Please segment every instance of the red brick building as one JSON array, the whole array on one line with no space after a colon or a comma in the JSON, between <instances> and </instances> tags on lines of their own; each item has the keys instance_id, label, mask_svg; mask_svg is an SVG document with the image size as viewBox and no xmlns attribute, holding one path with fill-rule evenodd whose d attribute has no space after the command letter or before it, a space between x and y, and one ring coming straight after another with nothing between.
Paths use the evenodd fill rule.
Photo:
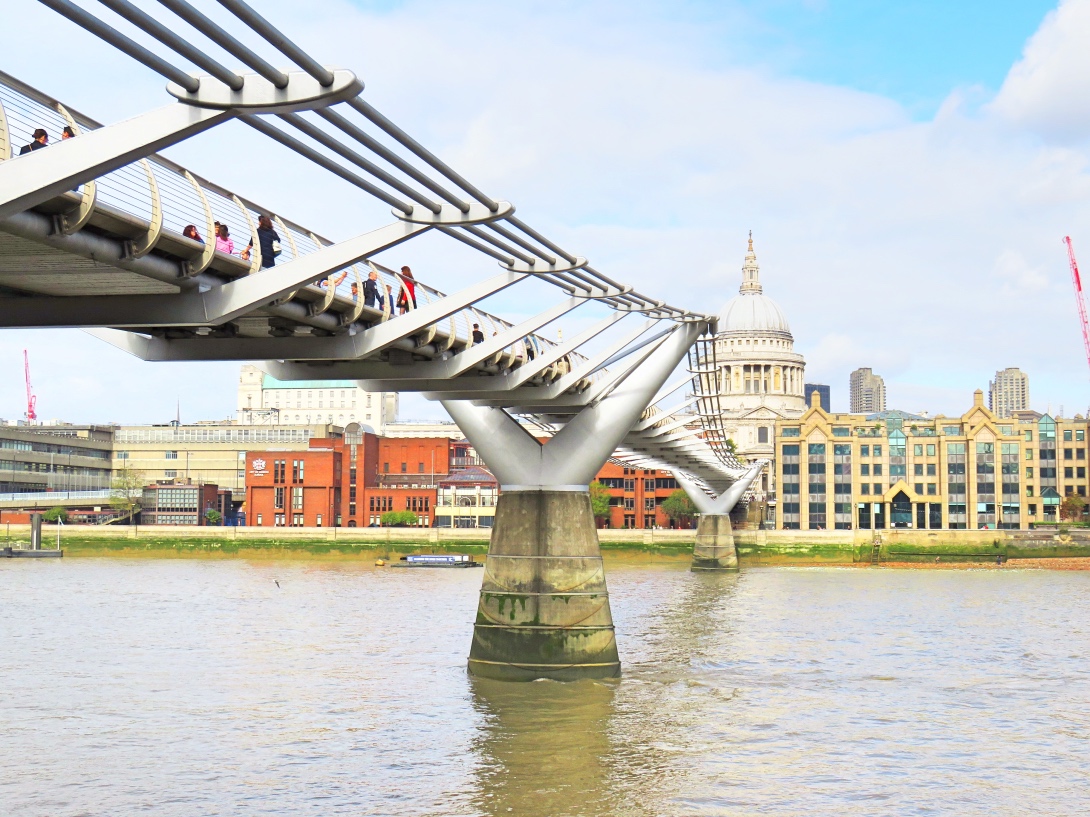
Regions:
<instances>
[{"instance_id":1,"label":"red brick building","mask_svg":"<svg viewBox=\"0 0 1090 817\"><path fill-rule=\"evenodd\" d=\"M317 527L341 525L343 521L342 495L345 455L345 442L341 437L310 438L310 449L305 451L278 451L274 449L246 452L246 507L248 524L258 526L313 526Z\"/></svg>"},{"instance_id":2,"label":"red brick building","mask_svg":"<svg viewBox=\"0 0 1090 817\"><path fill-rule=\"evenodd\" d=\"M246 500L247 524L257 526L329 526L362 527L381 524L382 514L392 511L413 511L422 527L435 527L440 485L446 485L452 476L481 466L469 444L444 437L420 438L381 438L365 432L347 433L342 437L311 438L309 450L302 452L267 450L246 453ZM609 461L599 473L598 480L609 489L612 498L608 527L641 529L671 525L659 506L679 486L668 472L630 468ZM442 525L452 526L451 509L444 508ZM483 515L486 499L477 498L475 514ZM487 510L494 515L494 489ZM484 527L487 521L478 518L475 523Z\"/></svg>"},{"instance_id":3,"label":"red brick building","mask_svg":"<svg viewBox=\"0 0 1090 817\"><path fill-rule=\"evenodd\" d=\"M661 509L662 502L680 487L672 475L667 472L648 469L631 468L609 461L602 467L596 480L608 489L611 497L608 527L646 529L656 527L669 527L671 522Z\"/></svg>"}]
</instances>

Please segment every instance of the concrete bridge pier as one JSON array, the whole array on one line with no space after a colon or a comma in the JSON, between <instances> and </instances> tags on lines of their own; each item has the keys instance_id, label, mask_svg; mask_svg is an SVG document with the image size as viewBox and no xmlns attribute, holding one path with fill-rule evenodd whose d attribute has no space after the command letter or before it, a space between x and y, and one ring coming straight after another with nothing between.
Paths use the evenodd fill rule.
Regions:
<instances>
[{"instance_id":1,"label":"concrete bridge pier","mask_svg":"<svg viewBox=\"0 0 1090 817\"><path fill-rule=\"evenodd\" d=\"M673 472L675 478L688 495L701 514L697 530L691 570L738 571L738 559L729 514L768 461L762 460L752 466L721 495L713 497L692 479L677 470Z\"/></svg>"},{"instance_id":2,"label":"concrete bridge pier","mask_svg":"<svg viewBox=\"0 0 1090 817\"><path fill-rule=\"evenodd\" d=\"M703 570L738 571L738 559L729 514L702 514L699 520L694 547L691 570Z\"/></svg>"},{"instance_id":3,"label":"concrete bridge pier","mask_svg":"<svg viewBox=\"0 0 1090 817\"><path fill-rule=\"evenodd\" d=\"M443 401L443 405L502 484L481 590L468 666L472 675L503 680L610 678L619 675L620 667L602 559L588 489L591 480L639 418L705 325L684 323L670 332L649 354L642 355L601 390L606 395L589 401L550 439L542 444L503 409L459 401Z\"/></svg>"}]
</instances>

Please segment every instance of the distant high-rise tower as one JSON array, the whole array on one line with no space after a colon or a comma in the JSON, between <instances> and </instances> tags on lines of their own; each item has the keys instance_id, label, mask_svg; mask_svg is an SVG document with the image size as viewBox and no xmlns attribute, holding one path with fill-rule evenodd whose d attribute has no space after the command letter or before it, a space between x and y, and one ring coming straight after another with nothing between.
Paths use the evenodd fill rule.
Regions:
<instances>
[{"instance_id":1,"label":"distant high-rise tower","mask_svg":"<svg viewBox=\"0 0 1090 817\"><path fill-rule=\"evenodd\" d=\"M850 376L850 412L855 413L868 414L886 411L886 395L883 377L874 374L871 368L861 368L852 372Z\"/></svg>"},{"instance_id":2,"label":"distant high-rise tower","mask_svg":"<svg viewBox=\"0 0 1090 817\"><path fill-rule=\"evenodd\" d=\"M996 372L995 380L989 383L989 407L998 417L1005 418L1012 417L1013 412L1028 410L1030 405L1028 376L1017 368L1008 368Z\"/></svg>"},{"instance_id":3,"label":"distant high-rise tower","mask_svg":"<svg viewBox=\"0 0 1090 817\"><path fill-rule=\"evenodd\" d=\"M822 409L828 413L831 413L831 394L829 385L805 383L804 386L804 395L808 406L811 404L811 393L818 392L820 396L820 405Z\"/></svg>"}]
</instances>

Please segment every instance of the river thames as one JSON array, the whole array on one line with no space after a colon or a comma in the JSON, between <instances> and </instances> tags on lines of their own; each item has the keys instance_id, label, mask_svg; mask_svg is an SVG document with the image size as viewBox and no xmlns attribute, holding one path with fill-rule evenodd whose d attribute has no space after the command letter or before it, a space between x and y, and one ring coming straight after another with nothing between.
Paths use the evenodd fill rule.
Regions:
<instances>
[{"instance_id":1,"label":"river thames","mask_svg":"<svg viewBox=\"0 0 1090 817\"><path fill-rule=\"evenodd\" d=\"M67 559L0 564L0 812L10 815L491 815L914 815L1076 815L1090 806L1090 573L1014 569L920 571L834 568L754 568L737 575L692 574L682 565L608 564L608 580L624 669L620 682L506 684L472 681L464 671L481 572L464 570L389 570L353 562L249 562L238 560Z\"/></svg>"}]
</instances>

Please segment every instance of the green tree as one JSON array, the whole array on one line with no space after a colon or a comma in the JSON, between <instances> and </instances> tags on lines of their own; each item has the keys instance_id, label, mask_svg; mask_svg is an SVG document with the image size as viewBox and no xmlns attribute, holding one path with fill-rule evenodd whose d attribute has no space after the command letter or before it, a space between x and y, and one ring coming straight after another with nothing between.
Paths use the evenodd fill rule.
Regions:
<instances>
[{"instance_id":1,"label":"green tree","mask_svg":"<svg viewBox=\"0 0 1090 817\"><path fill-rule=\"evenodd\" d=\"M683 489L678 489L673 492L662 502L661 507L664 514L673 521L677 521L686 518L690 519L696 515L697 509Z\"/></svg>"},{"instance_id":2,"label":"green tree","mask_svg":"<svg viewBox=\"0 0 1090 817\"><path fill-rule=\"evenodd\" d=\"M731 438L727 438L723 446L732 454L736 454L737 447L735 441Z\"/></svg>"},{"instance_id":3,"label":"green tree","mask_svg":"<svg viewBox=\"0 0 1090 817\"><path fill-rule=\"evenodd\" d=\"M214 526L220 524L222 520L222 516L220 512L213 508L209 508L204 512L204 517L206 521L206 524Z\"/></svg>"},{"instance_id":4,"label":"green tree","mask_svg":"<svg viewBox=\"0 0 1090 817\"><path fill-rule=\"evenodd\" d=\"M407 511L392 511L382 514L381 519L381 525L385 527L395 527L416 525L418 521L418 517L415 512Z\"/></svg>"},{"instance_id":5,"label":"green tree","mask_svg":"<svg viewBox=\"0 0 1090 817\"><path fill-rule=\"evenodd\" d=\"M141 471L129 467L127 463L114 472L109 499L110 505L118 511L120 516L124 520L130 520L140 508L141 498L141 490L146 484L146 475Z\"/></svg>"},{"instance_id":6,"label":"green tree","mask_svg":"<svg viewBox=\"0 0 1090 817\"><path fill-rule=\"evenodd\" d=\"M1062 519L1076 521L1081 519L1086 506L1086 502L1082 497L1075 495L1067 495L1060 504L1060 515Z\"/></svg>"},{"instance_id":7,"label":"green tree","mask_svg":"<svg viewBox=\"0 0 1090 817\"><path fill-rule=\"evenodd\" d=\"M589 491L593 514L595 518L608 520L610 513L610 494L607 488L600 481L595 480L589 484Z\"/></svg>"},{"instance_id":8,"label":"green tree","mask_svg":"<svg viewBox=\"0 0 1090 817\"><path fill-rule=\"evenodd\" d=\"M65 508L58 506L46 511L43 515L43 520L47 522L54 522L67 523L68 519L68 514Z\"/></svg>"}]
</instances>

